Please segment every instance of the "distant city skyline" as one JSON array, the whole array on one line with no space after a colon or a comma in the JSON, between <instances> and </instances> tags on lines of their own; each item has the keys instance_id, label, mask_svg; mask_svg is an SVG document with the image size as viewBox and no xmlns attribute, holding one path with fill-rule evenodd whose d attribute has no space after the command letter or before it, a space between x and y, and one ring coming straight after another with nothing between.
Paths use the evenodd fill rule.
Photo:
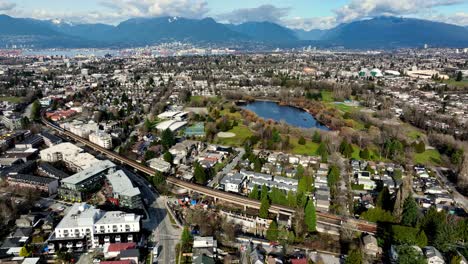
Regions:
<instances>
[{"instance_id":1,"label":"distant city skyline","mask_svg":"<svg viewBox=\"0 0 468 264\"><path fill-rule=\"evenodd\" d=\"M60 19L65 21L81 23L96 23L117 24L125 19L139 17L178 16L193 18L211 17L219 22L234 23L240 23L248 21L268 21L277 23L291 28L308 30L313 29L326 29L331 28L339 24L372 17L386 15L421 18L466 26L468 25L468 0L402 0L398 1L386 0L332 0L328 1L310 0L283 1L277 0L264 1L260 0L243 0L231 1L209 0L83 0L79 1L69 0L0 0L0 13L18 17L29 17L39 19Z\"/></svg>"}]
</instances>

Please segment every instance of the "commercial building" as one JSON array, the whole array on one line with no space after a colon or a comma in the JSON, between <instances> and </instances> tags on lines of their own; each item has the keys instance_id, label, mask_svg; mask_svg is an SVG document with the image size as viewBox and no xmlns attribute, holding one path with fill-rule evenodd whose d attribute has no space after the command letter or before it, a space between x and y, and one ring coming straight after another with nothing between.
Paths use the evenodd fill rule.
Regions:
<instances>
[{"instance_id":1,"label":"commercial building","mask_svg":"<svg viewBox=\"0 0 468 264\"><path fill-rule=\"evenodd\" d=\"M90 167L71 176L62 180L61 185L59 189L59 197L62 199L80 202L87 198L87 195L100 188L105 175L112 169L116 167L116 165L110 161L104 160L105 161L100 161L94 164Z\"/></svg>"},{"instance_id":2,"label":"commercial building","mask_svg":"<svg viewBox=\"0 0 468 264\"><path fill-rule=\"evenodd\" d=\"M118 171L108 173L106 177L112 188L112 194L111 201L115 203L117 206L124 207L132 209L142 208L141 194L139 188L134 187L126 172L122 170L116 170Z\"/></svg>"},{"instance_id":3,"label":"commercial building","mask_svg":"<svg viewBox=\"0 0 468 264\"><path fill-rule=\"evenodd\" d=\"M124 243L129 242L138 241L140 237L141 220L141 216L133 214L125 213L121 211L111 211L107 212L96 208L85 203L75 203L54 230L53 234L49 240L49 249L58 250L62 248L75 251L85 251L92 248L102 247L106 244L120 242Z\"/></svg>"}]
</instances>

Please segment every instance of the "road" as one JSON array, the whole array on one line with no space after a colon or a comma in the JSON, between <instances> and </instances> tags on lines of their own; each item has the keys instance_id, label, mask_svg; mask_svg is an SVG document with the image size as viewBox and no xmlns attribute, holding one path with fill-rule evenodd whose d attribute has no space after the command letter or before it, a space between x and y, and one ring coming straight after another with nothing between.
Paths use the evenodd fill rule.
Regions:
<instances>
[{"instance_id":1,"label":"road","mask_svg":"<svg viewBox=\"0 0 468 264\"><path fill-rule=\"evenodd\" d=\"M149 239L155 244L159 245L159 250L158 263L170 264L175 263L175 246L180 240L181 230L174 227L171 222L166 210L166 197L159 195L152 186L148 185L148 182L137 174L130 173L132 179L138 186L142 194L142 198L146 200L148 204L147 207L147 211L149 215L149 219L144 220L143 223L144 228L148 230L152 230L152 234Z\"/></svg>"},{"instance_id":2,"label":"road","mask_svg":"<svg viewBox=\"0 0 468 264\"><path fill-rule=\"evenodd\" d=\"M232 161L228 164L220 171L216 174L216 175L208 185L208 186L212 188L216 185L214 184L219 184L220 181L224 176L232 171L244 155L245 154L245 150L242 148L236 148L238 149L234 149L238 152L238 155L232 159Z\"/></svg>"},{"instance_id":3,"label":"road","mask_svg":"<svg viewBox=\"0 0 468 264\"><path fill-rule=\"evenodd\" d=\"M465 196L458 192L454 183L453 183L447 178L443 172L446 168L438 167L436 168L432 168L432 170L436 172L439 178L445 186L449 189L452 194L455 201L458 204L464 208L464 210L468 212L468 200Z\"/></svg>"}]
</instances>

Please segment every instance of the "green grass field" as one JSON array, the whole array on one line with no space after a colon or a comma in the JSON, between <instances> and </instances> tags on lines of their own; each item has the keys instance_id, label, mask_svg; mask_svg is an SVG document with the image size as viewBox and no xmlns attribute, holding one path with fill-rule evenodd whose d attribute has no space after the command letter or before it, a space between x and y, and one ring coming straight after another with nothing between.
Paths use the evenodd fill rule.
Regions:
<instances>
[{"instance_id":1,"label":"green grass field","mask_svg":"<svg viewBox=\"0 0 468 264\"><path fill-rule=\"evenodd\" d=\"M253 134L248 127L243 125L239 125L228 131L236 134L236 136L231 138L222 138L216 137L216 142L221 145L236 146L242 146L245 140L249 137L253 135Z\"/></svg>"},{"instance_id":2,"label":"green grass field","mask_svg":"<svg viewBox=\"0 0 468 264\"><path fill-rule=\"evenodd\" d=\"M0 97L0 101L2 101L14 103L21 103L23 100L23 98L19 97Z\"/></svg>"},{"instance_id":3,"label":"green grass field","mask_svg":"<svg viewBox=\"0 0 468 264\"><path fill-rule=\"evenodd\" d=\"M305 145L302 145L298 144L298 139L296 138L292 138L290 141L290 143L292 147L290 152L294 154L301 155L308 155L310 156L315 155L319 145L309 140L307 140Z\"/></svg>"},{"instance_id":4,"label":"green grass field","mask_svg":"<svg viewBox=\"0 0 468 264\"><path fill-rule=\"evenodd\" d=\"M414 161L416 164L433 165L437 165L441 163L441 157L440 153L436 150L432 149L434 150L426 150L425 152L421 153L415 153L414 157Z\"/></svg>"},{"instance_id":5,"label":"green grass field","mask_svg":"<svg viewBox=\"0 0 468 264\"><path fill-rule=\"evenodd\" d=\"M334 101L332 92L330 91L321 91L322 101L325 102L332 102Z\"/></svg>"},{"instance_id":6,"label":"green grass field","mask_svg":"<svg viewBox=\"0 0 468 264\"><path fill-rule=\"evenodd\" d=\"M448 79L450 80L443 80L442 83L444 83L450 86L460 87L464 87L468 88L468 80L466 79L459 82L457 82L457 81L453 79Z\"/></svg>"},{"instance_id":7,"label":"green grass field","mask_svg":"<svg viewBox=\"0 0 468 264\"><path fill-rule=\"evenodd\" d=\"M190 101L192 102L201 103L205 98L212 102L216 102L219 101L220 98L215 96L213 97L197 96L191 96Z\"/></svg>"}]
</instances>

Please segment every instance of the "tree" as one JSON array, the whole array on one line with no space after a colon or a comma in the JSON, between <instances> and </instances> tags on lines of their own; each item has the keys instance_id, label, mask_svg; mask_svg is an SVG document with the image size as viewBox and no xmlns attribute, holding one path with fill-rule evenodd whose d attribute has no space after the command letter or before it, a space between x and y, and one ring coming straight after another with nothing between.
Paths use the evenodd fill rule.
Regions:
<instances>
[{"instance_id":1,"label":"tree","mask_svg":"<svg viewBox=\"0 0 468 264\"><path fill-rule=\"evenodd\" d=\"M439 231L442 227L443 226L447 224L447 216L445 212L444 211L438 212L436 208L437 207L432 206L427 212L421 220L420 222L422 230L424 230L427 236L430 243L433 245L439 233L440 235ZM464 230L462 229L458 229L459 231Z\"/></svg>"},{"instance_id":2,"label":"tree","mask_svg":"<svg viewBox=\"0 0 468 264\"><path fill-rule=\"evenodd\" d=\"M270 203L267 196L266 196L261 199L261 203L259 211L259 217L264 219L268 218L269 212Z\"/></svg>"},{"instance_id":3,"label":"tree","mask_svg":"<svg viewBox=\"0 0 468 264\"><path fill-rule=\"evenodd\" d=\"M40 114L41 106L38 100L35 100L32 105L31 107L30 118L31 120L35 121L39 121L40 119Z\"/></svg>"},{"instance_id":4,"label":"tree","mask_svg":"<svg viewBox=\"0 0 468 264\"><path fill-rule=\"evenodd\" d=\"M263 198L268 198L269 191L267 186L264 184L263 183L261 190L261 200L265 199Z\"/></svg>"},{"instance_id":5,"label":"tree","mask_svg":"<svg viewBox=\"0 0 468 264\"><path fill-rule=\"evenodd\" d=\"M269 226L269 227L266 232L266 238L270 241L278 241L279 230L278 229L278 223L277 225L276 221L272 221Z\"/></svg>"},{"instance_id":6,"label":"tree","mask_svg":"<svg viewBox=\"0 0 468 264\"><path fill-rule=\"evenodd\" d=\"M393 238L393 243L395 243L399 245L416 245L422 248L426 246L428 242L427 237L423 230L419 230L418 228L411 227L400 225L393 225L391 230L393 235L392 240Z\"/></svg>"},{"instance_id":7,"label":"tree","mask_svg":"<svg viewBox=\"0 0 468 264\"><path fill-rule=\"evenodd\" d=\"M181 235L181 242L182 250L187 251L190 249L190 246L192 239L190 232L187 226L184 226L184 228Z\"/></svg>"},{"instance_id":8,"label":"tree","mask_svg":"<svg viewBox=\"0 0 468 264\"><path fill-rule=\"evenodd\" d=\"M312 199L310 199L307 204L305 208L305 220L309 232L315 232L316 230L316 213L314 203Z\"/></svg>"},{"instance_id":9,"label":"tree","mask_svg":"<svg viewBox=\"0 0 468 264\"><path fill-rule=\"evenodd\" d=\"M361 250L357 249L353 249L348 252L348 255L344 263L347 264L362 264L363 262L362 258L362 254Z\"/></svg>"},{"instance_id":10,"label":"tree","mask_svg":"<svg viewBox=\"0 0 468 264\"><path fill-rule=\"evenodd\" d=\"M361 156L359 157L365 160L368 160L370 158L370 154L368 148L364 148L366 149L361 150L359 155Z\"/></svg>"},{"instance_id":11,"label":"tree","mask_svg":"<svg viewBox=\"0 0 468 264\"><path fill-rule=\"evenodd\" d=\"M154 186L157 186L162 185L166 183L166 177L164 176L162 172L158 171L157 171L153 177L153 182Z\"/></svg>"},{"instance_id":12,"label":"tree","mask_svg":"<svg viewBox=\"0 0 468 264\"><path fill-rule=\"evenodd\" d=\"M295 178L297 179L301 179L304 175L305 171L303 166L300 164L299 164L296 169L296 170Z\"/></svg>"},{"instance_id":13,"label":"tree","mask_svg":"<svg viewBox=\"0 0 468 264\"><path fill-rule=\"evenodd\" d=\"M167 150L172 147L175 143L175 137L173 133L170 129L167 129L163 131L161 137L161 143L163 147Z\"/></svg>"},{"instance_id":14,"label":"tree","mask_svg":"<svg viewBox=\"0 0 468 264\"><path fill-rule=\"evenodd\" d=\"M385 186L379 193L379 194L376 201L376 206L383 209L383 210L392 211L393 209L392 201L391 199L391 195L387 186Z\"/></svg>"},{"instance_id":15,"label":"tree","mask_svg":"<svg viewBox=\"0 0 468 264\"><path fill-rule=\"evenodd\" d=\"M332 165L330 169L328 174L327 181L328 187L333 188L334 188L338 181L339 181L340 175L340 169L336 165Z\"/></svg>"},{"instance_id":16,"label":"tree","mask_svg":"<svg viewBox=\"0 0 468 264\"><path fill-rule=\"evenodd\" d=\"M415 149L416 153L424 153L426 149L424 141L420 140L422 141L420 141L416 144L415 145Z\"/></svg>"},{"instance_id":17,"label":"tree","mask_svg":"<svg viewBox=\"0 0 468 264\"><path fill-rule=\"evenodd\" d=\"M329 156L327 145L326 146L325 142L321 142L316 152L316 154L321 156L322 158L322 162L327 162L328 160L328 154Z\"/></svg>"},{"instance_id":18,"label":"tree","mask_svg":"<svg viewBox=\"0 0 468 264\"><path fill-rule=\"evenodd\" d=\"M31 255L31 251L28 245L26 245L22 247L21 248L19 252L19 256L24 257L29 257Z\"/></svg>"},{"instance_id":19,"label":"tree","mask_svg":"<svg viewBox=\"0 0 468 264\"><path fill-rule=\"evenodd\" d=\"M168 151L166 151L163 156L163 159L167 162L171 164L173 164L173 155Z\"/></svg>"},{"instance_id":20,"label":"tree","mask_svg":"<svg viewBox=\"0 0 468 264\"><path fill-rule=\"evenodd\" d=\"M321 143L321 134L317 131L315 131L313 135L312 140L313 142L318 144Z\"/></svg>"},{"instance_id":21,"label":"tree","mask_svg":"<svg viewBox=\"0 0 468 264\"><path fill-rule=\"evenodd\" d=\"M456 81L459 82L461 82L463 79L463 73L460 71L459 70L456 77Z\"/></svg>"},{"instance_id":22,"label":"tree","mask_svg":"<svg viewBox=\"0 0 468 264\"><path fill-rule=\"evenodd\" d=\"M404 225L411 226L415 227L418 222L419 218L419 211L417 203L411 195L406 198L406 199L403 205L402 218L401 223Z\"/></svg>"},{"instance_id":23,"label":"tree","mask_svg":"<svg viewBox=\"0 0 468 264\"><path fill-rule=\"evenodd\" d=\"M393 222L396 220L395 219L391 212L383 210L383 209L379 207L374 207L376 208L372 208L361 214L361 218L371 222L376 222L374 223L383 222Z\"/></svg>"},{"instance_id":24,"label":"tree","mask_svg":"<svg viewBox=\"0 0 468 264\"><path fill-rule=\"evenodd\" d=\"M458 239L459 237L458 232L454 223L448 223L440 227L437 233L436 240L435 238L434 244L441 252L446 253L453 249L457 246Z\"/></svg>"},{"instance_id":25,"label":"tree","mask_svg":"<svg viewBox=\"0 0 468 264\"><path fill-rule=\"evenodd\" d=\"M296 194L291 190L289 190L287 196L288 206L292 207L296 207L297 205L297 201Z\"/></svg>"},{"instance_id":26,"label":"tree","mask_svg":"<svg viewBox=\"0 0 468 264\"><path fill-rule=\"evenodd\" d=\"M301 136L298 141L298 144L303 145L307 144L306 143L306 141L304 137L302 136Z\"/></svg>"},{"instance_id":27,"label":"tree","mask_svg":"<svg viewBox=\"0 0 468 264\"><path fill-rule=\"evenodd\" d=\"M423 255L414 248L411 246L405 245L401 245L396 247L396 250L398 254L398 263L401 264L426 264L427 262Z\"/></svg>"},{"instance_id":28,"label":"tree","mask_svg":"<svg viewBox=\"0 0 468 264\"><path fill-rule=\"evenodd\" d=\"M249 198L257 200L260 200L260 195L258 187L258 185L254 185L254 188L253 186L252 190L249 194Z\"/></svg>"},{"instance_id":29,"label":"tree","mask_svg":"<svg viewBox=\"0 0 468 264\"><path fill-rule=\"evenodd\" d=\"M202 184L206 183L207 179L206 171L205 170L199 163L195 163L194 170L194 176L196 183L201 184Z\"/></svg>"}]
</instances>

